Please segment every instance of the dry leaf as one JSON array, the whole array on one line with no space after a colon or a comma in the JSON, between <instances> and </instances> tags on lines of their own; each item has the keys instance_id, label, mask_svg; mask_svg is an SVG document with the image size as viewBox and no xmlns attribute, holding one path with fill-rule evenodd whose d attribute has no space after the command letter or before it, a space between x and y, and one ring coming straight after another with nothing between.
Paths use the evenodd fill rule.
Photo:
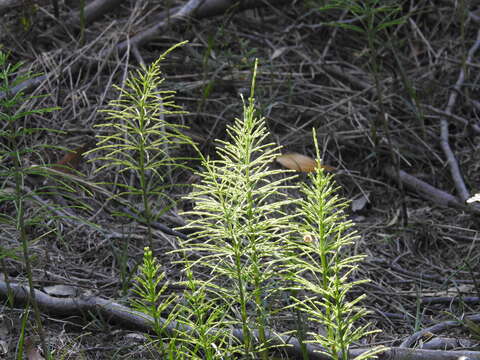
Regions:
<instances>
[{"instance_id":1,"label":"dry leaf","mask_svg":"<svg viewBox=\"0 0 480 360\"><path fill-rule=\"evenodd\" d=\"M81 160L82 154L89 150L92 146L92 141L87 142L87 143L73 151L66 154L57 162L52 166L53 169L69 174L73 174L73 169L77 170Z\"/></svg>"},{"instance_id":2,"label":"dry leaf","mask_svg":"<svg viewBox=\"0 0 480 360\"><path fill-rule=\"evenodd\" d=\"M303 172L312 172L316 169L319 164L317 161L305 155L297 153L289 153L287 154L281 155L276 158L276 160L279 164L288 169ZM332 167L327 165L319 165L325 170L332 171L336 169Z\"/></svg>"},{"instance_id":3,"label":"dry leaf","mask_svg":"<svg viewBox=\"0 0 480 360\"><path fill-rule=\"evenodd\" d=\"M475 194L472 198L471 196L470 198L466 200L467 203L480 202L480 193Z\"/></svg>"},{"instance_id":4,"label":"dry leaf","mask_svg":"<svg viewBox=\"0 0 480 360\"><path fill-rule=\"evenodd\" d=\"M351 207L353 212L357 212L363 210L369 202L369 193L365 194L362 194L351 202Z\"/></svg>"},{"instance_id":5,"label":"dry leaf","mask_svg":"<svg viewBox=\"0 0 480 360\"><path fill-rule=\"evenodd\" d=\"M282 55L282 54L289 48L285 46L286 47L282 47L275 49L275 50L272 55L271 54L270 60L273 60Z\"/></svg>"}]
</instances>

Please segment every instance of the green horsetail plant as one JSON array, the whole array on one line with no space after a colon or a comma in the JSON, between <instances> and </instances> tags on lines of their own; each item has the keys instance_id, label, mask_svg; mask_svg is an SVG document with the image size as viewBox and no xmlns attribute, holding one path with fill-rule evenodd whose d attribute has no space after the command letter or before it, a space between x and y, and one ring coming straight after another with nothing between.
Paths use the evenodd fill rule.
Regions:
<instances>
[{"instance_id":1,"label":"green horsetail plant","mask_svg":"<svg viewBox=\"0 0 480 360\"><path fill-rule=\"evenodd\" d=\"M134 309L149 316L152 320L152 328L158 338L157 347L162 354L162 358L174 360L188 359L209 360L224 359L225 349L232 348L229 344L230 332L220 328L220 324L226 324L224 315L228 313L225 306L218 306L213 299L209 299L202 285L197 282L190 268L185 268L186 280L176 284L185 288L181 297L173 294L167 295L168 284L165 280L165 272L160 272L161 267L153 256L152 252L147 246L144 250L143 264L139 268L139 273L135 278L134 291L139 297L130 301ZM168 313L167 317L161 317Z\"/></svg>"},{"instance_id":2,"label":"green horsetail plant","mask_svg":"<svg viewBox=\"0 0 480 360\"><path fill-rule=\"evenodd\" d=\"M194 271L207 272L209 278L202 281L198 280L209 296L228 309L229 325L237 325L242 331L240 351L245 358L269 359L268 350L270 346L267 336L270 315L273 311L273 300L277 293L279 276L276 265L278 259L275 257L291 228L289 224L293 216L285 214L285 206L294 204L295 200L287 199L284 193L289 178L278 176L285 171L270 169L271 163L279 153L279 147L265 141L269 135L264 119L256 117L254 103L254 89L257 65L255 64L251 93L247 104L244 103L243 119L236 119L234 123L227 127L228 141L220 141L217 150L218 160L202 157L201 183L196 185L192 193L187 198L195 204L194 209L186 214L191 219L187 227L195 231L183 245L182 252L193 253L198 258L190 260L186 265Z\"/></svg>"},{"instance_id":3,"label":"green horsetail plant","mask_svg":"<svg viewBox=\"0 0 480 360\"><path fill-rule=\"evenodd\" d=\"M313 338L312 342L320 344L323 348L322 352L333 359L349 359L349 348L355 342L368 335L377 332L369 329L370 323L356 327L356 323L369 312L358 304L366 295L362 295L350 301L348 297L352 288L369 280L351 280L352 275L357 269L364 255L349 255L345 252L358 238L352 229L353 223L347 219L344 210L349 203L338 196L333 176L325 174L320 166L309 176L310 184L302 184L301 189L303 196L299 209L302 221L297 224L298 228L297 236L289 239L289 247L291 254L285 265L289 280L293 280L296 295L302 292L305 296L293 296L294 307L306 313L309 320L319 323L325 330L324 334L318 332L310 333ZM355 358L358 360L370 358L386 348L376 347ZM318 160L320 157L315 132L314 137Z\"/></svg>"},{"instance_id":4,"label":"green horsetail plant","mask_svg":"<svg viewBox=\"0 0 480 360\"><path fill-rule=\"evenodd\" d=\"M144 252L143 263L139 268L139 274L135 277L134 288L134 292L140 297L137 299L133 299L131 303L134 309L149 316L153 319L152 328L155 333L159 338L160 349L163 354L169 349L163 346L162 338L167 336L167 328L176 315L175 310L172 310L173 303L177 300L177 296L173 295L164 295L168 287L168 282L161 283L165 278L165 272L160 272L161 267L153 256L152 250L148 247L145 247ZM161 315L167 312L167 309L170 309L168 318L164 320Z\"/></svg>"},{"instance_id":5,"label":"green horsetail plant","mask_svg":"<svg viewBox=\"0 0 480 360\"><path fill-rule=\"evenodd\" d=\"M125 88L114 86L120 93L120 98L109 102L110 108L104 110L108 117L109 122L97 125L107 134L98 135L97 147L89 152L103 152L92 161L99 160L105 163L95 171L98 172L107 169L114 169L121 173L128 172L134 175L134 181L130 184L114 184L122 189L115 198L130 197L129 201L123 202L130 208L125 211L116 212L117 215L129 217L136 221L146 224L149 247L153 249L153 230L152 225L168 208L174 201L166 195L166 190L170 185L166 185L166 176L172 168L184 166L179 162L184 159L172 157L173 149L186 144L192 144L190 139L181 132L184 127L166 121L164 116L183 113L173 101L173 91L159 90L164 80L161 73L160 63L169 53L187 42L182 42L171 47L149 66L142 68L129 76L125 84ZM135 204L136 200L141 203L140 207Z\"/></svg>"},{"instance_id":6,"label":"green horsetail plant","mask_svg":"<svg viewBox=\"0 0 480 360\"><path fill-rule=\"evenodd\" d=\"M178 358L201 359L221 359L235 357L269 359L273 343L271 325L272 315L287 308L279 304L277 296L285 289L294 295L292 308L305 314L307 318L323 325L326 330L325 334L310 334L315 342L323 346L323 352L333 359L348 359L350 344L376 331L369 330L369 324L355 328L357 321L368 313L359 304L363 297L351 300L347 297L350 290L366 280L353 281L351 278L363 255L346 256L343 252L357 239L351 228L353 224L345 219L344 209L347 203L334 194L336 190L332 177L325 175L320 167L310 177L311 185L302 185L304 200L295 200L284 195L287 189L298 188L287 183L294 178L286 176L284 170L270 170L270 164L279 154L279 147L265 141L268 135L264 119L256 117L254 103L255 66L250 97L244 107L244 116L226 129L230 140L219 142L216 161L201 155L203 171L199 173L202 180L187 198L195 204L194 209L186 213L189 221L186 227L194 231L188 239L181 241L180 249L173 252L183 254L187 280L179 283L187 287L174 312L176 325L168 349L168 357L174 359L176 346ZM144 266L140 271L145 274L142 285L151 292L137 292L146 306L138 309L159 318L160 312L149 306L160 298L155 295L157 271L150 271ZM372 357L384 348L375 348L360 355L357 360ZM237 330L227 341L227 333L233 328L241 328L241 335ZM303 358L309 358L304 347ZM287 210L295 214L288 216ZM318 159L318 145L315 139Z\"/></svg>"},{"instance_id":7,"label":"green horsetail plant","mask_svg":"<svg viewBox=\"0 0 480 360\"><path fill-rule=\"evenodd\" d=\"M191 268L187 266L185 270L186 279L177 284L186 288L182 295L182 300L179 304L178 311L178 316L176 320L179 324L175 330L175 336L178 351L173 359L180 359L217 360L225 359L225 354L230 354L235 352L234 345L230 342L231 333L227 326L229 322L228 317L228 306L225 304L218 304L215 297L211 298L205 288L207 286L213 286L207 282L199 282L195 277Z\"/></svg>"},{"instance_id":8,"label":"green horsetail plant","mask_svg":"<svg viewBox=\"0 0 480 360\"><path fill-rule=\"evenodd\" d=\"M40 96L26 96L22 91L14 93L12 89L33 78L36 74L27 73L21 74L22 63L17 63L13 65L8 62L8 55L0 51L0 121L1 125L0 136L0 235L2 239L7 238L18 239L23 256L30 293L30 300L34 310L34 316L37 329L44 352L49 359L50 355L43 330L40 310L36 301L33 283L32 270L32 256L29 250L29 243L37 241L51 231L47 229L39 237L32 239L29 229L45 227L45 218L49 210L42 202L36 201L40 196L49 194L57 190L54 186L47 185L31 190L26 183L26 177L37 175L52 179L45 167L27 165L27 158L35 157L41 160L41 152L47 146L43 144L27 144L31 136L40 132L53 130L41 128L31 128L27 126L31 116L47 113L58 109L54 108L26 109ZM14 245L8 249L1 246L0 251L0 259L12 253L18 246ZM23 358L21 352L17 358Z\"/></svg>"}]
</instances>

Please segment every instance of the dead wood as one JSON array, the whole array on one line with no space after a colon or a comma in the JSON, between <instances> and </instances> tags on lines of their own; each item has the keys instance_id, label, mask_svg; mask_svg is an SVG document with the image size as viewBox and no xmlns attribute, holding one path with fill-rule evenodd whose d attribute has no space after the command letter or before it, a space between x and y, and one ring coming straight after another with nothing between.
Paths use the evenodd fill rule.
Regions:
<instances>
[{"instance_id":1,"label":"dead wood","mask_svg":"<svg viewBox=\"0 0 480 360\"><path fill-rule=\"evenodd\" d=\"M462 202L456 197L433 186L401 170L397 173L393 167L387 166L385 169L385 174L393 180L399 180L403 183L410 189L417 193L424 198L431 201L440 206L457 208L464 211L476 214L480 214L480 210L473 206L469 206Z\"/></svg>"},{"instance_id":2,"label":"dead wood","mask_svg":"<svg viewBox=\"0 0 480 360\"><path fill-rule=\"evenodd\" d=\"M14 7L17 7L22 5L22 1L20 0L0 0L0 11Z\"/></svg>"},{"instance_id":3,"label":"dead wood","mask_svg":"<svg viewBox=\"0 0 480 360\"><path fill-rule=\"evenodd\" d=\"M467 320L474 322L480 322L480 314L475 315L467 316L463 319L459 319L458 321L445 321L426 328L413 334L406 339L401 343L400 348L407 348L411 347L426 334L430 333L434 334L444 330L462 326L464 321Z\"/></svg>"},{"instance_id":4,"label":"dead wood","mask_svg":"<svg viewBox=\"0 0 480 360\"><path fill-rule=\"evenodd\" d=\"M109 12L122 4L125 0L96 0L89 3L85 6L84 13L84 21L86 26L91 23L99 19ZM68 28L72 27L79 30L81 24L80 15L80 11L76 10L69 14L68 18L65 22L65 26Z\"/></svg>"},{"instance_id":5,"label":"dead wood","mask_svg":"<svg viewBox=\"0 0 480 360\"><path fill-rule=\"evenodd\" d=\"M91 314L96 315L109 322L140 331L151 333L153 319L149 316L129 308L114 301L94 296L83 296L75 298L60 298L51 296L41 291L34 289L35 297L39 307L44 313L57 316L78 316L85 317ZM403 342L400 348L390 348L377 356L379 360L456 360L463 356L473 360L480 360L480 352L472 351L448 351L413 349L406 348L416 342L424 333L439 331L449 327L461 326L461 322L455 321L447 321L416 333ZM14 306L24 306L30 303L30 295L28 287L19 284L0 281L0 299L7 300L10 296ZM268 336L273 343L278 345L285 344L289 347L281 348L293 358L302 359L299 341L295 337L280 336L268 332ZM309 358L315 360L327 360L331 358L318 352L322 348L306 343ZM188 326L172 321L167 326L168 331L179 329L186 331L193 331ZM349 352L351 357L356 357L369 349L353 349ZM232 335L240 340L244 337L241 329L232 329ZM480 315L466 317L471 321L480 321ZM160 320L165 323L164 319Z\"/></svg>"},{"instance_id":6,"label":"dead wood","mask_svg":"<svg viewBox=\"0 0 480 360\"><path fill-rule=\"evenodd\" d=\"M40 87L40 86L43 82L47 80L48 77L52 75L52 74L47 75L47 74L39 76L24 81L21 83L11 88L10 91L11 94L15 94L21 91L24 91L32 89L36 87ZM5 98L8 94L4 92L0 91L0 99L1 99Z\"/></svg>"},{"instance_id":7,"label":"dead wood","mask_svg":"<svg viewBox=\"0 0 480 360\"><path fill-rule=\"evenodd\" d=\"M467 189L457 160L455 155L449 144L449 138L448 121L446 117L442 117L441 120L441 128L440 143L443 151L446 157L447 163L459 197L464 202L470 197L470 193ZM461 88L465 80L465 67L462 67L457 80L450 95L445 111L446 114L450 115L456 102L458 96L461 92ZM469 64L472 60L473 56L480 46L480 29L477 34L477 39L469 51L464 64Z\"/></svg>"},{"instance_id":8,"label":"dead wood","mask_svg":"<svg viewBox=\"0 0 480 360\"><path fill-rule=\"evenodd\" d=\"M473 348L478 345L479 342L468 339L460 339L448 337L435 337L429 340L423 341L421 348L425 350L453 350L461 348Z\"/></svg>"},{"instance_id":9,"label":"dead wood","mask_svg":"<svg viewBox=\"0 0 480 360\"><path fill-rule=\"evenodd\" d=\"M480 134L480 126L460 116L450 113L448 113L444 110L442 110L430 105L422 105L426 108L437 114L451 119L466 126L466 127L470 127L473 132L477 134Z\"/></svg>"},{"instance_id":10,"label":"dead wood","mask_svg":"<svg viewBox=\"0 0 480 360\"><path fill-rule=\"evenodd\" d=\"M460 296L450 297L430 297L422 298L420 303L424 305L429 304L442 304L463 303L476 304L480 303L480 297L472 296L462 296L458 295Z\"/></svg>"},{"instance_id":11,"label":"dead wood","mask_svg":"<svg viewBox=\"0 0 480 360\"><path fill-rule=\"evenodd\" d=\"M192 20L215 16L226 13L230 11L239 11L251 8L265 6L271 4L267 1L253 0L244 1L232 0L190 0L183 6L174 8L163 12L158 15L156 23L147 26L147 29L122 42L117 45L118 51L125 51L130 47L139 47L147 43L158 35L160 31L166 27L188 19ZM286 3L282 0L275 2L275 5Z\"/></svg>"}]
</instances>

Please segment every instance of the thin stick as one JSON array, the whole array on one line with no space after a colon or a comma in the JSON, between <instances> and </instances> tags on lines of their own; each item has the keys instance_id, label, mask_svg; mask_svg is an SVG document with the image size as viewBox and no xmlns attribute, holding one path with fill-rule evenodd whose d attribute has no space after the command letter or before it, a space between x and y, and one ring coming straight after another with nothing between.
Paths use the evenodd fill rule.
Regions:
<instances>
[{"instance_id":1,"label":"thin stick","mask_svg":"<svg viewBox=\"0 0 480 360\"><path fill-rule=\"evenodd\" d=\"M465 201L471 196L465 185L458 162L450 146L448 138L449 138L448 123L447 117L442 117L440 124L441 128L440 141L441 146L446 158L450 171L453 180L459 196L462 201ZM452 114L452 110L465 79L465 66L461 68L461 69L457 80L450 95L445 111L447 116ZM477 38L474 44L469 50L465 64L472 62L473 56L480 46L480 29L477 34Z\"/></svg>"}]
</instances>

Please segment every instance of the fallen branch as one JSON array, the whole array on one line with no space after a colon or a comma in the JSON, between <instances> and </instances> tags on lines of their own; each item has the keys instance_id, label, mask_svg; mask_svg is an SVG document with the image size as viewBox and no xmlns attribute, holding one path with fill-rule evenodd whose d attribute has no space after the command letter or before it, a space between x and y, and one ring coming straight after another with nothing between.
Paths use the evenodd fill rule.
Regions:
<instances>
[{"instance_id":1,"label":"fallen branch","mask_svg":"<svg viewBox=\"0 0 480 360\"><path fill-rule=\"evenodd\" d=\"M163 19L155 25L152 26L131 38L124 41L117 45L118 50L124 51L130 47L136 48L148 42L152 39L157 36L158 32L167 25L171 25L184 20L188 18L193 16L195 12L200 5L206 1L204 0L189 0L186 4L176 11L174 13L171 17L167 17ZM164 12L161 17L165 17Z\"/></svg>"},{"instance_id":2,"label":"fallen branch","mask_svg":"<svg viewBox=\"0 0 480 360\"><path fill-rule=\"evenodd\" d=\"M438 296L440 297L430 297L422 298L420 303L423 305L432 304L444 304L461 303L468 304L466 303L472 304L476 304L480 303L480 297L472 296L459 296L451 297L447 296L443 297Z\"/></svg>"},{"instance_id":3,"label":"fallen branch","mask_svg":"<svg viewBox=\"0 0 480 360\"><path fill-rule=\"evenodd\" d=\"M28 79L28 80L23 81L19 84L10 89L9 92L6 92L0 91L0 100L1 100L8 96L16 94L21 91L29 90L30 89L35 88L39 88L42 83L47 80L50 75L53 79L53 72L48 75L43 75Z\"/></svg>"},{"instance_id":4,"label":"fallen branch","mask_svg":"<svg viewBox=\"0 0 480 360\"><path fill-rule=\"evenodd\" d=\"M23 5L23 2L20 0L0 0L0 11L14 7L19 7Z\"/></svg>"},{"instance_id":5,"label":"fallen branch","mask_svg":"<svg viewBox=\"0 0 480 360\"><path fill-rule=\"evenodd\" d=\"M399 180L412 190L424 198L433 202L440 206L447 207L453 207L468 212L476 214L480 214L480 210L476 207L467 205L459 200L458 198L431 185L401 170L397 173L393 167L389 166L385 168L385 174L395 181Z\"/></svg>"},{"instance_id":6,"label":"fallen branch","mask_svg":"<svg viewBox=\"0 0 480 360\"><path fill-rule=\"evenodd\" d=\"M74 298L60 298L51 296L41 291L35 289L34 292L40 310L45 313L56 316L85 316L88 314L96 314L110 323L118 324L130 329L139 330L146 333L152 333L153 318L147 315L131 309L113 301L94 296L82 296ZM29 304L30 293L27 286L11 283L7 287L7 283L0 281L0 299L8 300L9 288L11 289L13 304L20 307ZM281 337L270 334L272 341L278 344L288 344L289 346L285 351L296 356L301 354L300 345L297 339L290 337ZM307 347L312 359L317 360L326 360L331 358L316 352L321 348L308 344ZM190 327L171 320L167 327L167 331L172 331L176 328L187 332L192 331ZM240 329L232 329L232 335L238 339L242 340L243 334ZM165 319L161 319L161 322L165 323Z\"/></svg>"},{"instance_id":7,"label":"fallen branch","mask_svg":"<svg viewBox=\"0 0 480 360\"><path fill-rule=\"evenodd\" d=\"M478 346L478 342L473 340L467 339L461 339L445 337L435 337L429 340L423 341L422 349L435 350L441 349L442 350L452 350L462 348L473 348Z\"/></svg>"},{"instance_id":8,"label":"fallen branch","mask_svg":"<svg viewBox=\"0 0 480 360\"><path fill-rule=\"evenodd\" d=\"M480 134L480 126L473 123L464 118L454 114L445 112L445 110L442 110L437 108L430 105L424 104L422 106L430 110L438 115L444 116L463 124L466 126L471 128L476 134Z\"/></svg>"},{"instance_id":9,"label":"fallen branch","mask_svg":"<svg viewBox=\"0 0 480 360\"><path fill-rule=\"evenodd\" d=\"M440 123L441 130L440 141L441 146L446 158L449 169L460 199L464 202L471 196L465 185L458 162L449 144L449 139L448 121L446 117L442 117ZM465 79L465 67L462 67L457 80L450 95L445 111L447 116L451 114L457 98ZM480 29L477 34L477 38L475 42L468 52L467 58L465 60L465 64L471 63L475 53L480 46Z\"/></svg>"},{"instance_id":10,"label":"fallen branch","mask_svg":"<svg viewBox=\"0 0 480 360\"><path fill-rule=\"evenodd\" d=\"M467 316L464 319L458 320L445 321L427 328L421 330L417 332L410 336L401 343L400 348L407 348L411 347L426 334L430 333L434 334L438 332L443 331L450 328L457 327L463 325L463 321L466 320L474 322L480 322L480 314L475 315Z\"/></svg>"},{"instance_id":11,"label":"fallen branch","mask_svg":"<svg viewBox=\"0 0 480 360\"><path fill-rule=\"evenodd\" d=\"M90 2L85 6L84 11L84 24L87 25L93 22L102 17L111 10L119 6L123 2L126 0L96 0L91 2ZM68 29L72 27L79 30L81 24L80 15L80 10L76 10L69 14L69 18L65 21L65 25Z\"/></svg>"},{"instance_id":12,"label":"fallen branch","mask_svg":"<svg viewBox=\"0 0 480 360\"><path fill-rule=\"evenodd\" d=\"M34 293L39 307L42 311L51 315L62 316L86 316L90 314L97 314L107 321L122 325L127 328L139 330L147 333L152 331L153 319L149 316L112 301L94 296L83 296L75 298L57 298L35 289ZM472 360L480 360L480 352L472 351L448 351L411 349L405 348L389 348L376 356L381 360L458 360L462 355ZM30 303L28 287L11 282L8 287L5 282L0 281L0 299L7 300L10 288L13 304L17 306L24 306ZM276 345L287 345L280 349L286 352L292 359L302 359L300 344L296 338L288 336L279 336L272 333L268 333L269 340ZM451 326L460 326L462 322L450 321L439 324L437 328L431 327L413 335L404 344L407 345L415 343L427 330L431 332ZM329 360L328 356L318 352L322 348L311 344L306 344L310 360ZM171 320L166 330L180 329L184 331L192 331L190 327ZM350 349L349 356L353 358L362 354L369 349ZM241 329L232 329L232 336L240 340L244 337ZM465 317L474 322L480 321L480 315Z\"/></svg>"},{"instance_id":13,"label":"fallen branch","mask_svg":"<svg viewBox=\"0 0 480 360\"><path fill-rule=\"evenodd\" d=\"M168 10L161 13L156 17L156 23L146 27L147 29L137 34L133 37L122 42L117 45L117 49L122 52L126 51L130 47L140 47L156 37L165 27L182 21L186 19L198 19L220 15L232 10L239 11L250 8L254 8L268 5L268 2L264 0L245 0L241 1L235 0L189 0L185 5ZM289 2L282 0L277 0L275 4Z\"/></svg>"}]
</instances>

